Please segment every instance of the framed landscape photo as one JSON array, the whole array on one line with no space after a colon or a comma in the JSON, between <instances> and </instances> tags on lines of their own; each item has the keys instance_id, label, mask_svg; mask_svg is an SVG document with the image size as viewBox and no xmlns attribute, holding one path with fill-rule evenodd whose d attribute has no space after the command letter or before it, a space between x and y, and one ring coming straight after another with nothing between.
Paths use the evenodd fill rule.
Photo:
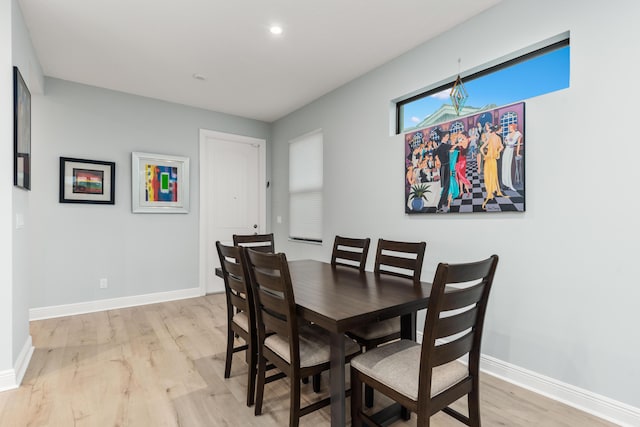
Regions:
<instances>
[{"instance_id":1,"label":"framed landscape photo","mask_svg":"<svg viewBox=\"0 0 640 427\"><path fill-rule=\"evenodd\" d=\"M13 67L14 93L14 185L27 190L31 189L30 181L31 155L31 95L17 67Z\"/></svg>"},{"instance_id":2,"label":"framed landscape photo","mask_svg":"<svg viewBox=\"0 0 640 427\"><path fill-rule=\"evenodd\" d=\"M137 213L189 213L189 158L180 156L134 152L132 152L132 212Z\"/></svg>"},{"instance_id":3,"label":"framed landscape photo","mask_svg":"<svg viewBox=\"0 0 640 427\"><path fill-rule=\"evenodd\" d=\"M81 159L64 157L60 157L60 176L59 199L60 203L114 204L115 204L115 163L103 161Z\"/></svg>"}]
</instances>

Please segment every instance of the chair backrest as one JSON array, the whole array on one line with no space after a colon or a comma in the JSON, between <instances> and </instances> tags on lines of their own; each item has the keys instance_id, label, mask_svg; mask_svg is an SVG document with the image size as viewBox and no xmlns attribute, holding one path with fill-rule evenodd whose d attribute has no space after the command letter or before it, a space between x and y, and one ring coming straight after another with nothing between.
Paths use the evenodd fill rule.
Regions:
<instances>
[{"instance_id":1,"label":"chair backrest","mask_svg":"<svg viewBox=\"0 0 640 427\"><path fill-rule=\"evenodd\" d=\"M341 265L354 268L364 272L366 261L370 244L370 238L359 239L336 236L334 242L331 263L333 265Z\"/></svg>"},{"instance_id":2,"label":"chair backrest","mask_svg":"<svg viewBox=\"0 0 640 427\"><path fill-rule=\"evenodd\" d=\"M233 306L239 311L246 312L251 330L255 328L255 315L254 300L249 283L249 273L245 257L244 251L243 247L222 245L218 240L216 245L224 280L227 303L227 308L228 320L230 321L234 314Z\"/></svg>"},{"instance_id":3,"label":"chair backrest","mask_svg":"<svg viewBox=\"0 0 640 427\"><path fill-rule=\"evenodd\" d=\"M379 239L378 242L374 271L376 273L388 274L411 279L417 283L420 279L424 256L426 246L426 242L402 242Z\"/></svg>"},{"instance_id":4,"label":"chair backrest","mask_svg":"<svg viewBox=\"0 0 640 427\"><path fill-rule=\"evenodd\" d=\"M271 254L248 248L246 251L253 297L255 302L258 342L262 345L266 336L266 331L274 332L288 339L290 346L290 357L291 365L299 368L299 342L296 309L295 301L287 259L285 253Z\"/></svg>"},{"instance_id":5,"label":"chair backrest","mask_svg":"<svg viewBox=\"0 0 640 427\"><path fill-rule=\"evenodd\" d=\"M477 378L478 374L482 332L489 295L498 261L498 255L493 255L486 260L461 264L439 264L433 282L423 334L418 399L431 397L431 379L434 368L456 360L469 353L469 376Z\"/></svg>"},{"instance_id":6,"label":"chair backrest","mask_svg":"<svg viewBox=\"0 0 640 427\"><path fill-rule=\"evenodd\" d=\"M272 232L268 234L263 234L241 235L233 234L233 242L235 246L242 246L251 248L257 251L275 253L274 241L274 237Z\"/></svg>"}]
</instances>

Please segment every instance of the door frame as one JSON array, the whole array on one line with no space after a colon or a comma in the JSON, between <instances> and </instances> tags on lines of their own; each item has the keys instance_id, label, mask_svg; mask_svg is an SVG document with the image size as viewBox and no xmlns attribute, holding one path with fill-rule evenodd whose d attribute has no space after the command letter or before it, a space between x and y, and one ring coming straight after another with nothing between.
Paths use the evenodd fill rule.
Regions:
<instances>
[{"instance_id":1,"label":"door frame","mask_svg":"<svg viewBox=\"0 0 640 427\"><path fill-rule=\"evenodd\" d=\"M259 165L258 175L259 183L259 220L260 226L256 232L261 233L266 233L266 223L267 219L266 210L266 185L267 181L266 172L266 140L259 138L227 133L205 129L200 129L199 138L199 181L200 183L199 194L199 285L201 296L206 294L207 276L206 253L207 245L213 246L215 242L207 242L207 215L206 208L209 195L203 187L203 183L206 182L205 171L207 171L206 158L204 154L211 150L211 143L206 142L209 138L231 142L247 144L251 144L258 147Z\"/></svg>"}]
</instances>

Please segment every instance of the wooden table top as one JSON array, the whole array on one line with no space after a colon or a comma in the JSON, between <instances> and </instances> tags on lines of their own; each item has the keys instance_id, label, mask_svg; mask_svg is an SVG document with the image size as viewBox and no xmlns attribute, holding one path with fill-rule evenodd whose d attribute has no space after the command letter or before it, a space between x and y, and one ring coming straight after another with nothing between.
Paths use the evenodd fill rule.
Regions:
<instances>
[{"instance_id":1,"label":"wooden table top","mask_svg":"<svg viewBox=\"0 0 640 427\"><path fill-rule=\"evenodd\" d=\"M344 332L358 326L369 322L398 316L426 308L431 290L431 284L423 281L415 286L411 280L387 275L377 275L372 272L360 272L351 268L336 266L323 262L311 260L302 260L298 261L289 261L289 265L296 303L300 316L332 332Z\"/></svg>"}]
</instances>

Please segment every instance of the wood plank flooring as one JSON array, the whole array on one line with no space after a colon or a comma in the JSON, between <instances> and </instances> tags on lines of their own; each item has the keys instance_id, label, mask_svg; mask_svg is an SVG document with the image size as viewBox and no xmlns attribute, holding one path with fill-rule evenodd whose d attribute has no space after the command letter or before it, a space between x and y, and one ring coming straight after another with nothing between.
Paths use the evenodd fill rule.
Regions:
<instances>
[{"instance_id":1,"label":"wood plank flooring","mask_svg":"<svg viewBox=\"0 0 640 427\"><path fill-rule=\"evenodd\" d=\"M246 366L243 353L235 354L230 379L223 379L224 365L226 308L224 295L210 295L198 298L33 322L30 327L35 350L21 388L0 393L0 426L182 426L283 426L288 424L288 378L267 385L262 415L256 418L245 404ZM612 426L612 424L484 374L481 387L483 426ZM329 426L329 407L301 418L301 426ZM328 391L328 373L322 376L321 394L312 393L311 384L302 385L303 399L307 403L326 396ZM441 413L432 418L432 425L439 427L460 426L456 421ZM395 424L399 426L415 426L415 414L411 421ZM384 405L385 399L376 393L376 406Z\"/></svg>"}]
</instances>

